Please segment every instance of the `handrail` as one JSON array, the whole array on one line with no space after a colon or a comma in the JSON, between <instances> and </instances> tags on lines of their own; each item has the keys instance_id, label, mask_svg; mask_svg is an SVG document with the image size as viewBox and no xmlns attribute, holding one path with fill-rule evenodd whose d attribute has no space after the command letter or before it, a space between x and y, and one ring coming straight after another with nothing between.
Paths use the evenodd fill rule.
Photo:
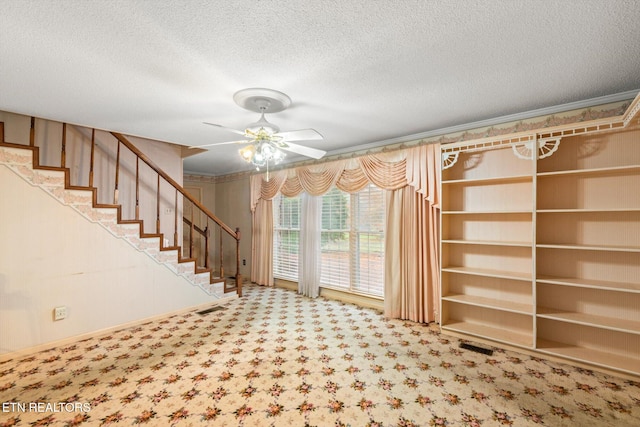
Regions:
<instances>
[{"instance_id":1,"label":"handrail","mask_svg":"<svg viewBox=\"0 0 640 427\"><path fill-rule=\"evenodd\" d=\"M128 148L171 185L185 197L201 210L204 213L235 239L239 241L239 236L229 227L225 224L198 201L181 187L181 186L157 166L143 153L139 150L121 134L116 132L109 132Z\"/></svg>"},{"instance_id":2,"label":"handrail","mask_svg":"<svg viewBox=\"0 0 640 427\"><path fill-rule=\"evenodd\" d=\"M206 237L205 233L207 232L194 224L193 226L195 231L197 232L204 237ZM184 217L183 218L183 222L189 226L193 225L192 224L192 223L188 218Z\"/></svg>"}]
</instances>

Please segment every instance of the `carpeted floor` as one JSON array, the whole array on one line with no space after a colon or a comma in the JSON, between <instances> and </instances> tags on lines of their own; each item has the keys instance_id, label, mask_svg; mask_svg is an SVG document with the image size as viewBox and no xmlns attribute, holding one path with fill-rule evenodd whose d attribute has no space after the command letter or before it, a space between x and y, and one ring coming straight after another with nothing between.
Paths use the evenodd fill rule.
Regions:
<instances>
[{"instance_id":1,"label":"carpeted floor","mask_svg":"<svg viewBox=\"0 0 640 427\"><path fill-rule=\"evenodd\" d=\"M490 356L458 348L461 341L439 334L437 326L385 319L378 312L321 298L312 301L289 290L247 286L244 297L227 304L224 309L203 315L192 312L69 345L0 364L0 426L202 425L225 426L492 426L640 426L640 383L498 349Z\"/></svg>"}]
</instances>

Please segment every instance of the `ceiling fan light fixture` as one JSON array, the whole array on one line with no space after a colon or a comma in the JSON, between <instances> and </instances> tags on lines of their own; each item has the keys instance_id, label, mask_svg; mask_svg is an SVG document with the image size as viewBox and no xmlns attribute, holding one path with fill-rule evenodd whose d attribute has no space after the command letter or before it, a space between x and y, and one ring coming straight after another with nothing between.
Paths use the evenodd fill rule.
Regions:
<instances>
[{"instance_id":1,"label":"ceiling fan light fixture","mask_svg":"<svg viewBox=\"0 0 640 427\"><path fill-rule=\"evenodd\" d=\"M250 163L255 153L255 149L254 145L249 145L239 150L239 153L244 160Z\"/></svg>"},{"instance_id":2,"label":"ceiling fan light fixture","mask_svg":"<svg viewBox=\"0 0 640 427\"><path fill-rule=\"evenodd\" d=\"M239 153L244 160L258 167L268 166L270 164L276 165L283 161L286 155L286 154L277 147L268 141L259 141L258 143L250 145L240 150Z\"/></svg>"},{"instance_id":3,"label":"ceiling fan light fixture","mask_svg":"<svg viewBox=\"0 0 640 427\"><path fill-rule=\"evenodd\" d=\"M274 162L274 164L277 164L284 160L285 156L286 158L286 152L285 154L282 150L275 148L275 152L273 156Z\"/></svg>"},{"instance_id":4,"label":"ceiling fan light fixture","mask_svg":"<svg viewBox=\"0 0 640 427\"><path fill-rule=\"evenodd\" d=\"M264 166L268 164L267 160L265 158L260 152L256 152L251 160L251 163L257 166Z\"/></svg>"},{"instance_id":5,"label":"ceiling fan light fixture","mask_svg":"<svg viewBox=\"0 0 640 427\"><path fill-rule=\"evenodd\" d=\"M260 145L262 154L267 158L272 158L275 152L275 148L268 143L262 142Z\"/></svg>"},{"instance_id":6,"label":"ceiling fan light fixture","mask_svg":"<svg viewBox=\"0 0 640 427\"><path fill-rule=\"evenodd\" d=\"M204 123L241 135L250 140L246 141L231 141L209 144L201 147L235 143L250 143L246 147L238 151L242 159L256 167L257 171L266 166L267 171L267 181L269 174L269 166L279 164L285 159L287 151L316 159L322 158L326 153L325 151L296 144L292 141L317 140L323 140L322 135L313 129L305 129L280 133L279 127L266 120L265 114L283 111L291 105L291 99L285 94L281 92L263 88L250 88L239 91L234 94L234 101L241 107L248 110L261 113L258 121L250 124L243 130L239 130L208 122Z\"/></svg>"}]
</instances>

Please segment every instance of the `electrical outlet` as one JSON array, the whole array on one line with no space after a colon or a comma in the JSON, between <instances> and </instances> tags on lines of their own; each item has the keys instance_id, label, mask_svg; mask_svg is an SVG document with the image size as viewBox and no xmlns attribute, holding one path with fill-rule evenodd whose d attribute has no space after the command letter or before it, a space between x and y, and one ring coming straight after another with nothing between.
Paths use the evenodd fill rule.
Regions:
<instances>
[{"instance_id":1,"label":"electrical outlet","mask_svg":"<svg viewBox=\"0 0 640 427\"><path fill-rule=\"evenodd\" d=\"M54 320L61 320L66 318L67 316L67 308L64 306L60 306L53 309Z\"/></svg>"},{"instance_id":2,"label":"electrical outlet","mask_svg":"<svg viewBox=\"0 0 640 427\"><path fill-rule=\"evenodd\" d=\"M243 259L243 266L246 266L246 259Z\"/></svg>"}]
</instances>

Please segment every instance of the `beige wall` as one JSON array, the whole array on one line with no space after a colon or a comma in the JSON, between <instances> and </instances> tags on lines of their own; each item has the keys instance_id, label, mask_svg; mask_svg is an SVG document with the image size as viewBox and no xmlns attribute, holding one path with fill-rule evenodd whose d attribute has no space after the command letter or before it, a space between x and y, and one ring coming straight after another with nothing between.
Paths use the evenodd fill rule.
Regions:
<instances>
[{"instance_id":1,"label":"beige wall","mask_svg":"<svg viewBox=\"0 0 640 427\"><path fill-rule=\"evenodd\" d=\"M33 187L5 166L0 164L0 196L3 201L0 211L0 319L0 354L13 352L167 313L215 301L215 299L142 252L138 251L97 224L90 222L70 207L63 205L39 188ZM67 306L68 319L53 322L52 312L56 306Z\"/></svg>"},{"instance_id":2,"label":"beige wall","mask_svg":"<svg viewBox=\"0 0 640 427\"><path fill-rule=\"evenodd\" d=\"M251 232L252 224L250 208L250 188L248 175L234 177L216 178L188 176L184 180L184 187L199 187L202 191L203 203L208 208L226 224L233 229L238 227L241 233L240 248L240 271L244 280L250 279L251 247ZM236 270L235 241L223 234L223 252L225 276L234 275ZM219 263L218 235L213 238L212 251L210 259L216 271ZM246 261L244 265L242 260Z\"/></svg>"}]
</instances>

